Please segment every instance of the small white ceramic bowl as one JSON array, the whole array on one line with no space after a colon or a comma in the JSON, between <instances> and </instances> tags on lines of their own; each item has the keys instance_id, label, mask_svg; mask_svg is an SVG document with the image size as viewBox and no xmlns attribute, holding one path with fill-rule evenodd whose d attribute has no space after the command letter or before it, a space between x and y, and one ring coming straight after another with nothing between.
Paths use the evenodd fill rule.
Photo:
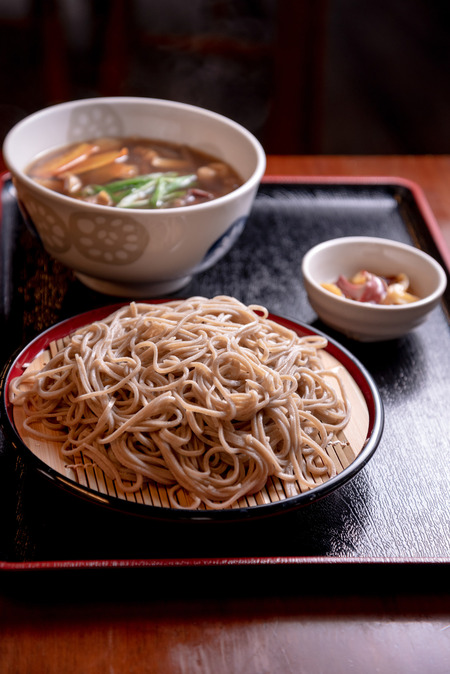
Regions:
<instances>
[{"instance_id":1,"label":"small white ceramic bowl","mask_svg":"<svg viewBox=\"0 0 450 674\"><path fill-rule=\"evenodd\" d=\"M3 146L4 159L13 179L21 208L34 225L47 251L66 266L70 267L85 284L98 291L112 295L140 297L171 293L186 285L193 275L210 267L232 247L243 229L266 165L263 148L254 136L240 125L222 116L198 107L164 100L127 97L110 97L80 100L49 107L31 115L20 122L8 133ZM70 143L102 136L138 136L187 144L228 163L238 172L245 184L227 195L206 203L186 207L152 210L125 209L86 203L59 194L37 184L25 175L25 171L37 155Z\"/></svg>"},{"instance_id":2,"label":"small white ceramic bowl","mask_svg":"<svg viewBox=\"0 0 450 674\"><path fill-rule=\"evenodd\" d=\"M446 288L447 281L445 271L431 256L412 246L386 239L371 237L343 237L323 242L314 247L305 254L302 263L303 279L310 303L321 320L327 325L353 339L366 342L387 340L397 338L409 332L422 323L430 312L439 302ZM360 302L336 295L322 287L321 283L335 283L340 274L350 278L360 270L366 270L373 273L386 276L395 275L403 272L408 275L414 293L420 297L418 301L402 305L381 305Z\"/></svg>"}]
</instances>

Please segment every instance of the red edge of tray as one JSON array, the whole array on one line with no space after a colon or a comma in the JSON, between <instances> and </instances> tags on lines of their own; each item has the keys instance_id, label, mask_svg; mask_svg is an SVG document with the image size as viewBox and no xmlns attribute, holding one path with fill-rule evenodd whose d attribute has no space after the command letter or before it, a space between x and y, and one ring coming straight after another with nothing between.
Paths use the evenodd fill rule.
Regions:
<instances>
[{"instance_id":1,"label":"red edge of tray","mask_svg":"<svg viewBox=\"0 0 450 674\"><path fill-rule=\"evenodd\" d=\"M422 188L414 181L406 178L395 176L313 176L265 175L261 182L268 183L307 184L307 185L316 184L331 185L329 184L344 185L397 185L408 189L411 193L432 237L437 248L449 272L450 272L450 250L443 235L435 216L430 206L426 196Z\"/></svg>"},{"instance_id":2,"label":"red edge of tray","mask_svg":"<svg viewBox=\"0 0 450 674\"><path fill-rule=\"evenodd\" d=\"M437 566L450 564L450 558L379 557L277 556L266 556L262 557L200 558L126 559L94 560L50 560L19 562L0 561L0 571L71 570L133 569L150 568L207 568L262 567L306 565L348 566L361 564L371 566L380 565L426 565ZM291 176L265 175L261 181L267 183L361 185L378 185L391 184L403 186L411 191L433 239L443 259L450 271L450 253L435 217L421 187L413 181L401 177L345 176ZM9 172L0 173L0 180L4 183L9 177ZM2 204L0 199L0 220L2 212Z\"/></svg>"},{"instance_id":3,"label":"red edge of tray","mask_svg":"<svg viewBox=\"0 0 450 674\"><path fill-rule=\"evenodd\" d=\"M124 559L102 560L67 560L27 562L0 562L0 570L11 571L54 570L92 570L115 569L144 569L149 568L158 569L201 568L276 567L282 566L286 567L299 565L316 566L320 565L337 566L367 565L371 566L380 565L404 565L413 566L417 565L434 566L449 565L450 558L434 558L400 557L396 558L380 557L338 557L316 556L309 557L303 556L278 556L274 557L262 556L264 557L200 558Z\"/></svg>"}]
</instances>

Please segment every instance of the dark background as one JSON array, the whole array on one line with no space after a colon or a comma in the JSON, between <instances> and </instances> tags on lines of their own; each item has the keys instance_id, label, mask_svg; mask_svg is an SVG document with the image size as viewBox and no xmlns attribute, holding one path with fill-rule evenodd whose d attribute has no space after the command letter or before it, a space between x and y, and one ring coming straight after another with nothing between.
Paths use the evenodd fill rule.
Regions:
<instances>
[{"instance_id":1,"label":"dark background","mask_svg":"<svg viewBox=\"0 0 450 674\"><path fill-rule=\"evenodd\" d=\"M450 96L449 3L437 0L189 0L7 0L0 0L0 141L15 122L41 107L73 98L104 95L139 95L166 98L200 105L225 114L244 125L259 137L269 154L450 154Z\"/></svg>"}]
</instances>

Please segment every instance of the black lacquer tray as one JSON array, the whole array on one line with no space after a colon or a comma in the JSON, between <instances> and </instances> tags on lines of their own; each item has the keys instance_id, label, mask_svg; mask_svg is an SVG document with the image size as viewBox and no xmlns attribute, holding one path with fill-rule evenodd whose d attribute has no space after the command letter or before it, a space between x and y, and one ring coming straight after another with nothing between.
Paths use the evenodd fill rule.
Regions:
<instances>
[{"instance_id":1,"label":"black lacquer tray","mask_svg":"<svg viewBox=\"0 0 450 674\"><path fill-rule=\"evenodd\" d=\"M325 332L360 361L377 384L385 409L385 430L374 457L353 479L328 496L297 511L260 522L185 524L149 521L99 509L51 486L16 452L6 438L0 437L0 570L81 568L250 566L343 563L406 564L416 562L447 564L450 560L450 421L449 410L450 376L449 291L425 324L404 338L386 343L360 344L331 331L320 323L307 301L300 270L303 253L324 239L357 234L380 236L417 245L446 266L436 224L419 187L404 181L316 179L272 180L261 185L252 214L237 244L216 266L197 277L180 292L179 296L229 294L247 303L263 303L271 312ZM16 350L49 326L88 310L114 303L116 298L100 295L84 287L67 269L51 259L22 222L10 183L5 178L2 195L1 300L2 364Z\"/></svg>"}]
</instances>

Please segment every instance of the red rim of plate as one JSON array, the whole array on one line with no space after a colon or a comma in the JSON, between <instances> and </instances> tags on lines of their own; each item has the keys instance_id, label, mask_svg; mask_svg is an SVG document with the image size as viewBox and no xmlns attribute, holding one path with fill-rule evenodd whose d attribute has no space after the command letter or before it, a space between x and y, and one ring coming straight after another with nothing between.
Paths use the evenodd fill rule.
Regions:
<instances>
[{"instance_id":1,"label":"red rim of plate","mask_svg":"<svg viewBox=\"0 0 450 674\"><path fill-rule=\"evenodd\" d=\"M17 353L13 354L7 362L2 375L2 399L1 412L4 430L13 445L35 469L58 486L89 501L123 513L160 520L181 522L186 521L237 521L261 518L294 510L323 498L353 478L369 460L378 446L384 428L384 409L377 386L365 367L344 347L324 333L306 324L270 313L269 318L300 335L321 335L329 341L326 349L351 375L363 394L369 412L369 423L366 440L359 454L349 466L336 476L308 491L281 501L268 504L214 511L175 509L128 502L117 497L108 496L82 486L57 472L37 457L22 441L13 422L12 404L8 400L9 381L23 373L23 368L47 348L51 341L63 338L75 330L88 324L104 318L128 303L123 302L94 309L64 320L50 327L38 335ZM155 304L170 301L161 299L141 303Z\"/></svg>"}]
</instances>

